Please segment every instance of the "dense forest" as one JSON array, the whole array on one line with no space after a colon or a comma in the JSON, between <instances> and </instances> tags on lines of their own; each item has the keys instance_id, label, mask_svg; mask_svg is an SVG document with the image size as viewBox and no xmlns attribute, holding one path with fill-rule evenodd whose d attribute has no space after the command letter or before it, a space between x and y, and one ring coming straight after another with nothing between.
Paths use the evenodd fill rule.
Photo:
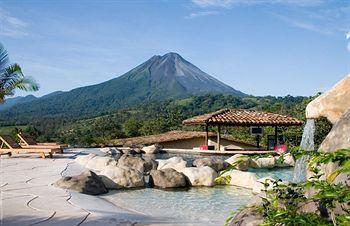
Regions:
<instances>
[{"instance_id":1,"label":"dense forest","mask_svg":"<svg viewBox=\"0 0 350 226\"><path fill-rule=\"evenodd\" d=\"M155 134L166 132L172 130L195 130L202 131L204 128L196 127L183 126L182 121L187 118L197 115L214 111L223 108L241 108L272 112L289 115L305 121L305 106L315 97L295 97L291 96L279 97L268 96L264 97L255 97L251 96L241 97L220 94L216 95L213 94L209 95L198 96L182 99L171 99L163 101L148 102L133 108L112 111L101 113L96 117L87 119L75 117L74 118L61 115L53 117L37 115L24 118L20 121L2 123L2 126L12 126L12 133L16 133L19 130L23 130L33 135L40 141L59 141L73 145L86 146L95 146L112 145L114 139L121 138ZM280 128L282 133L286 135L287 143L292 146L296 146L300 143L302 132L302 127L291 127L287 128ZM232 135L241 140L249 140L254 141L255 138L250 135L247 128L228 127L223 129L223 133ZM320 143L331 127L330 123L326 119L322 119L317 121L316 145ZM272 128L266 127L264 135L273 133ZM266 135L262 142L266 145Z\"/></svg>"}]
</instances>

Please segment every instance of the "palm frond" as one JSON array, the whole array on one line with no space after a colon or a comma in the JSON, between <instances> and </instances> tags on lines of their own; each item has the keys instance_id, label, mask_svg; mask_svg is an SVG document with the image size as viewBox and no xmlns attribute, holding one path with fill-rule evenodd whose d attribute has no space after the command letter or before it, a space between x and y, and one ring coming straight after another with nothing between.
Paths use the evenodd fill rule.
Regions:
<instances>
[{"instance_id":1,"label":"palm frond","mask_svg":"<svg viewBox=\"0 0 350 226\"><path fill-rule=\"evenodd\" d=\"M25 77L22 72L21 68L18 64L14 64L9 66L0 74L0 102L3 102L6 96L10 96L14 94L14 90L16 89L20 89L26 91L37 91L39 88L39 86L32 77Z\"/></svg>"},{"instance_id":2,"label":"palm frond","mask_svg":"<svg viewBox=\"0 0 350 226\"><path fill-rule=\"evenodd\" d=\"M0 102L4 101L6 96L10 96L14 94L14 89L20 89L26 91L36 91L39 89L39 85L30 77L25 77L22 72L21 67L17 64L9 64L9 60L7 51L0 42Z\"/></svg>"},{"instance_id":3,"label":"palm frond","mask_svg":"<svg viewBox=\"0 0 350 226\"><path fill-rule=\"evenodd\" d=\"M21 90L28 91L38 91L39 87L39 86L35 81L33 78L29 77L22 77L13 83L11 88L17 88Z\"/></svg>"},{"instance_id":4,"label":"palm frond","mask_svg":"<svg viewBox=\"0 0 350 226\"><path fill-rule=\"evenodd\" d=\"M0 42L0 73L4 70L5 70L9 63L9 59L8 54L6 50L2 44Z\"/></svg>"},{"instance_id":5,"label":"palm frond","mask_svg":"<svg viewBox=\"0 0 350 226\"><path fill-rule=\"evenodd\" d=\"M4 68L4 69L2 73L0 75L0 86L3 90L6 86L10 86L10 85L23 77L24 77L21 68L18 64L14 64Z\"/></svg>"}]
</instances>

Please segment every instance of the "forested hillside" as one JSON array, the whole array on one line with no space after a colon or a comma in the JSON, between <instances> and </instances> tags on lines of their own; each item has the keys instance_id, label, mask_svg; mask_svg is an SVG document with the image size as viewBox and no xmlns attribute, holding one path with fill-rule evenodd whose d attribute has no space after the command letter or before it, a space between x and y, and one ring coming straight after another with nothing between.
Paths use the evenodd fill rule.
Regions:
<instances>
[{"instance_id":1,"label":"forested hillside","mask_svg":"<svg viewBox=\"0 0 350 226\"><path fill-rule=\"evenodd\" d=\"M76 120L68 117L61 116L41 118L27 118L28 122L26 130L36 136L42 141L51 140L58 140L69 144L86 145L106 145L111 144L113 139L134 136L155 134L177 129L194 130L203 130L199 127L186 127L182 125L182 121L187 118L197 115L214 111L223 108L237 108L252 109L279 113L288 115L305 120L304 112L306 106L314 97L294 97L290 96L282 97L255 97L251 96L241 97L219 94L217 95L205 95L182 99L159 101L145 103L137 107L121 110L114 111L107 114L92 118ZM288 139L289 145L298 145L300 141L303 127L291 127L289 128L281 128ZM231 134L240 139L251 140L255 138L249 135L247 128L228 128L223 129L224 133ZM316 143L318 143L330 129L330 124L325 120L319 120L317 123ZM264 133L273 133L272 128L266 128ZM267 141L263 139L263 144Z\"/></svg>"}]
</instances>

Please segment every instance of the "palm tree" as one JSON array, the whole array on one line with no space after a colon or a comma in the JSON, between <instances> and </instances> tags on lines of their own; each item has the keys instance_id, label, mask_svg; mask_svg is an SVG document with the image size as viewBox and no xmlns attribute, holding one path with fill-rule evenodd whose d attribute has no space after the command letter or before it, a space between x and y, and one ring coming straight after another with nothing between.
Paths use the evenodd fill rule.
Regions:
<instances>
[{"instance_id":1,"label":"palm tree","mask_svg":"<svg viewBox=\"0 0 350 226\"><path fill-rule=\"evenodd\" d=\"M6 96L10 96L14 94L14 89L20 89L26 91L37 91L39 88L38 84L32 79L23 75L21 68L18 64L10 64L8 54L2 44L0 42L0 102L4 102Z\"/></svg>"}]
</instances>

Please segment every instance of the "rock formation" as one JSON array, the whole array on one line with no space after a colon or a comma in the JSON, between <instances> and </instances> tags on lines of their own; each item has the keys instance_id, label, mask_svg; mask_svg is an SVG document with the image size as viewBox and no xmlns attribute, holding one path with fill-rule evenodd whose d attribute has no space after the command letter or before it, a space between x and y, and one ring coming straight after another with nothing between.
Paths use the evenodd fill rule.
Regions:
<instances>
[{"instance_id":1,"label":"rock formation","mask_svg":"<svg viewBox=\"0 0 350 226\"><path fill-rule=\"evenodd\" d=\"M145 185L144 179L142 173L135 169L124 167L115 166L109 165L101 172L102 181L103 181L107 188L113 189L128 188L133 188L144 187Z\"/></svg>"},{"instance_id":2,"label":"rock formation","mask_svg":"<svg viewBox=\"0 0 350 226\"><path fill-rule=\"evenodd\" d=\"M326 117L331 123L335 124L348 109L350 109L350 74L340 81L332 88L318 97L308 104L306 111L306 118L315 118Z\"/></svg>"},{"instance_id":3,"label":"rock formation","mask_svg":"<svg viewBox=\"0 0 350 226\"><path fill-rule=\"evenodd\" d=\"M158 163L158 168L156 169L160 170L170 168L174 169L179 172L182 172L185 167L186 167L187 163L187 162L182 159L184 158L178 157L174 157L164 160L156 160Z\"/></svg>"},{"instance_id":4,"label":"rock formation","mask_svg":"<svg viewBox=\"0 0 350 226\"><path fill-rule=\"evenodd\" d=\"M104 194L108 192L108 191L105 185L102 181L99 176L97 176L94 172L87 170L82 173L82 174L75 176L70 176L64 177L57 181L54 185L61 188L71 190L90 195L95 195Z\"/></svg>"},{"instance_id":5,"label":"rock formation","mask_svg":"<svg viewBox=\"0 0 350 226\"><path fill-rule=\"evenodd\" d=\"M186 178L182 173L180 173L173 169L169 168L161 170L152 170L150 173L150 179L155 187L164 188L173 188L186 187L187 183Z\"/></svg>"},{"instance_id":6,"label":"rock formation","mask_svg":"<svg viewBox=\"0 0 350 226\"><path fill-rule=\"evenodd\" d=\"M195 159L193 163L193 166L199 167L208 166L212 168L216 171L218 172L227 168L228 164L228 163L221 159L216 159L210 158L206 157L208 158L203 158Z\"/></svg>"},{"instance_id":7,"label":"rock formation","mask_svg":"<svg viewBox=\"0 0 350 226\"><path fill-rule=\"evenodd\" d=\"M249 157L241 154L236 154L229 158L225 160L225 161L231 165L235 166L235 169L242 171L247 171L249 167L250 162Z\"/></svg>"},{"instance_id":8,"label":"rock formation","mask_svg":"<svg viewBox=\"0 0 350 226\"><path fill-rule=\"evenodd\" d=\"M203 166L205 167L198 167L200 168L194 167L188 167L183 169L183 173L188 179L192 187L193 186L214 186L215 184L215 180L217 177L217 172L213 169L207 166Z\"/></svg>"}]
</instances>

